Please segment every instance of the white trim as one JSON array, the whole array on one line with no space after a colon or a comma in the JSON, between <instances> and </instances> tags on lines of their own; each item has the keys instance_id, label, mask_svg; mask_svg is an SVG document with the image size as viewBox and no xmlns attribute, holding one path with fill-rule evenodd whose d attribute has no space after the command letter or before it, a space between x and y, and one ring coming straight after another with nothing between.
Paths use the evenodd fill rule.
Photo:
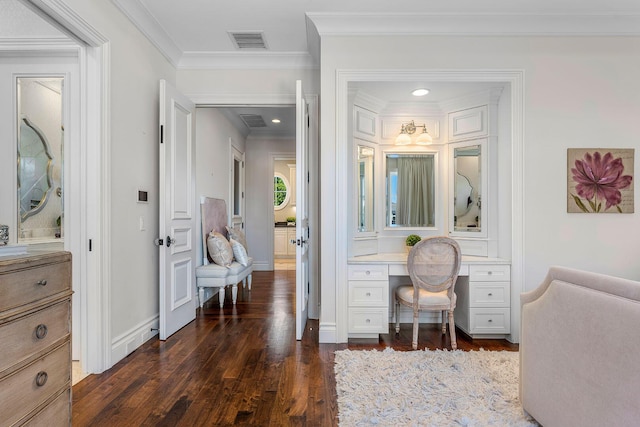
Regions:
<instances>
[{"instance_id":1,"label":"white trim","mask_svg":"<svg viewBox=\"0 0 640 427\"><path fill-rule=\"evenodd\" d=\"M148 10L140 0L110 0L131 22L161 53L175 68L178 64L182 55L182 51Z\"/></svg>"},{"instance_id":2,"label":"white trim","mask_svg":"<svg viewBox=\"0 0 640 427\"><path fill-rule=\"evenodd\" d=\"M159 321L158 315L155 315L132 328L128 331L114 338L111 344L111 360L121 360L127 356L144 343L153 337L158 335Z\"/></svg>"},{"instance_id":3,"label":"white trim","mask_svg":"<svg viewBox=\"0 0 640 427\"><path fill-rule=\"evenodd\" d=\"M224 107L251 106L263 106L295 105L295 94L288 95L278 94L227 94L205 93L185 93L186 96L199 107Z\"/></svg>"},{"instance_id":4,"label":"white trim","mask_svg":"<svg viewBox=\"0 0 640 427\"><path fill-rule=\"evenodd\" d=\"M61 0L24 0L24 4L40 16L79 42L80 88L80 138L86 142L81 155L85 160L81 168L83 180L82 190L85 203L81 220L80 253L75 262L81 262L83 271L81 289L83 304L81 309L82 325L82 359L84 371L91 373L99 373L111 367L110 336L110 214L106 207L110 206L110 134L109 130L110 62L110 47L107 39ZM89 238L93 241L93 250L89 252Z\"/></svg>"},{"instance_id":5,"label":"white trim","mask_svg":"<svg viewBox=\"0 0 640 427\"><path fill-rule=\"evenodd\" d=\"M504 36L635 36L640 34L640 14L636 13L552 14L539 14L523 13L501 14L473 13L466 14L450 13L357 13L327 12L307 12L307 17L313 22L320 36L366 36L411 35Z\"/></svg>"},{"instance_id":6,"label":"white trim","mask_svg":"<svg viewBox=\"0 0 640 427\"><path fill-rule=\"evenodd\" d=\"M275 52L271 51L263 52L184 52L178 65L178 69L253 69L257 68L264 69L316 69L320 67L307 52Z\"/></svg>"},{"instance_id":7,"label":"white trim","mask_svg":"<svg viewBox=\"0 0 640 427\"><path fill-rule=\"evenodd\" d=\"M0 57L74 57L78 57L78 44L66 38L49 38L45 39L39 38L13 38L9 39L0 39Z\"/></svg>"},{"instance_id":8,"label":"white trim","mask_svg":"<svg viewBox=\"0 0 640 427\"><path fill-rule=\"evenodd\" d=\"M348 131L348 83L354 81L403 81L464 82L468 81L509 83L511 85L512 155L512 254L511 258L512 284L511 316L512 332L509 339L515 343L519 340L520 311L519 294L524 291L524 170L524 70L426 70L422 71L410 70L338 70L336 72L336 150L335 154L336 168L335 214L336 224L335 236L348 236L348 223L340 218L342 213L348 211L349 204L347 188L349 168L346 163L351 147ZM336 238L334 255L336 268L334 277L336 313L335 324L325 322L320 324L320 342L348 342L347 307L347 241ZM336 341L324 341L335 333ZM325 278L324 283L331 283L331 278Z\"/></svg>"},{"instance_id":9,"label":"white trim","mask_svg":"<svg viewBox=\"0 0 640 427\"><path fill-rule=\"evenodd\" d=\"M269 152L270 162L270 176L275 176L275 161L280 160L284 160L288 161L297 159L296 158L295 148L293 152ZM273 229L269 234L268 241L269 239L268 246L270 248L268 260L269 270L274 270L275 266L274 255L275 244L274 239L274 233ZM270 224L275 225L275 209L270 209ZM273 194L273 185L272 181L269 181L266 190L272 194ZM288 178L286 180L288 184Z\"/></svg>"}]
</instances>

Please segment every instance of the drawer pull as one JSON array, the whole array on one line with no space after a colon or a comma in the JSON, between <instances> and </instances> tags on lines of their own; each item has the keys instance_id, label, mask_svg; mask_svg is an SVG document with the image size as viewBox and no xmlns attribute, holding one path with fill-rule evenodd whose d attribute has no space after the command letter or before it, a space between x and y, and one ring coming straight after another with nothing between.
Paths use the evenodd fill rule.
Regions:
<instances>
[{"instance_id":1,"label":"drawer pull","mask_svg":"<svg viewBox=\"0 0 640 427\"><path fill-rule=\"evenodd\" d=\"M40 371L36 376L36 385L39 387L41 387L45 385L47 381L48 377L48 375L46 372L42 371Z\"/></svg>"},{"instance_id":2,"label":"drawer pull","mask_svg":"<svg viewBox=\"0 0 640 427\"><path fill-rule=\"evenodd\" d=\"M370 319L366 319L365 323L366 322L368 324L372 321Z\"/></svg>"},{"instance_id":3,"label":"drawer pull","mask_svg":"<svg viewBox=\"0 0 640 427\"><path fill-rule=\"evenodd\" d=\"M368 269L365 273L366 275L370 275L370 271Z\"/></svg>"},{"instance_id":4,"label":"drawer pull","mask_svg":"<svg viewBox=\"0 0 640 427\"><path fill-rule=\"evenodd\" d=\"M46 286L47 284L47 280L43 279L39 281L35 284L42 286Z\"/></svg>"},{"instance_id":5,"label":"drawer pull","mask_svg":"<svg viewBox=\"0 0 640 427\"><path fill-rule=\"evenodd\" d=\"M488 296L492 296L493 294L492 293L488 293Z\"/></svg>"},{"instance_id":6,"label":"drawer pull","mask_svg":"<svg viewBox=\"0 0 640 427\"><path fill-rule=\"evenodd\" d=\"M367 297L370 297L371 295L370 291L369 293L368 291L366 294Z\"/></svg>"},{"instance_id":7,"label":"drawer pull","mask_svg":"<svg viewBox=\"0 0 640 427\"><path fill-rule=\"evenodd\" d=\"M48 332L48 330L47 326L43 324L39 324L36 328L35 330L35 334L37 339L41 339L45 338Z\"/></svg>"},{"instance_id":8,"label":"drawer pull","mask_svg":"<svg viewBox=\"0 0 640 427\"><path fill-rule=\"evenodd\" d=\"M492 321L492 319L488 319L488 323L491 323Z\"/></svg>"},{"instance_id":9,"label":"drawer pull","mask_svg":"<svg viewBox=\"0 0 640 427\"><path fill-rule=\"evenodd\" d=\"M488 271L487 273L488 275L492 275L492 271Z\"/></svg>"}]
</instances>

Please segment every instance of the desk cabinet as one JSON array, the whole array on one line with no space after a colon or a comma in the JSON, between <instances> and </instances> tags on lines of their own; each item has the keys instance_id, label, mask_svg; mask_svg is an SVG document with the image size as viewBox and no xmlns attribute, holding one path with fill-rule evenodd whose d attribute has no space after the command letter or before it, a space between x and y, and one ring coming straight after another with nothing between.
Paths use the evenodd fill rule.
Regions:
<instances>
[{"instance_id":1,"label":"desk cabinet","mask_svg":"<svg viewBox=\"0 0 640 427\"><path fill-rule=\"evenodd\" d=\"M277 257L295 257L296 253L296 244L290 242L296 239L296 227L275 227L274 230L274 255Z\"/></svg>"},{"instance_id":2,"label":"desk cabinet","mask_svg":"<svg viewBox=\"0 0 640 427\"><path fill-rule=\"evenodd\" d=\"M70 341L71 321L71 255L66 252L52 252L0 259L0 343L0 425L20 425L24 424L39 425L71 425L71 345Z\"/></svg>"},{"instance_id":3,"label":"desk cabinet","mask_svg":"<svg viewBox=\"0 0 640 427\"><path fill-rule=\"evenodd\" d=\"M455 290L457 297L457 306L454 312L456 325L473 338L502 338L510 332L510 265L492 265L470 265L468 281L464 280L459 280Z\"/></svg>"},{"instance_id":4,"label":"desk cabinet","mask_svg":"<svg viewBox=\"0 0 640 427\"><path fill-rule=\"evenodd\" d=\"M388 265L373 265L359 264L357 265L349 265L348 278L348 332L350 338L378 338L380 333L389 333L389 290Z\"/></svg>"}]
</instances>

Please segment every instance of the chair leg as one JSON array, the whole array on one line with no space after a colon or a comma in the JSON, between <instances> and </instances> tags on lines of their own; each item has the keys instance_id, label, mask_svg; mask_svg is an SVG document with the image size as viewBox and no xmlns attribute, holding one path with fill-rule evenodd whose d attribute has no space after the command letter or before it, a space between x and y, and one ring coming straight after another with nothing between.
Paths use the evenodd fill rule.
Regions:
<instances>
[{"instance_id":1,"label":"chair leg","mask_svg":"<svg viewBox=\"0 0 640 427\"><path fill-rule=\"evenodd\" d=\"M232 285L232 301L235 306L237 299L238 288L237 283Z\"/></svg>"},{"instance_id":2,"label":"chair leg","mask_svg":"<svg viewBox=\"0 0 640 427\"><path fill-rule=\"evenodd\" d=\"M204 296L204 294L205 292L203 287L200 287L198 290L199 305L201 309L203 308Z\"/></svg>"},{"instance_id":3,"label":"chair leg","mask_svg":"<svg viewBox=\"0 0 640 427\"><path fill-rule=\"evenodd\" d=\"M225 287L220 287L219 290L218 295L219 293L219 304L220 308L223 308L225 296Z\"/></svg>"},{"instance_id":4,"label":"chair leg","mask_svg":"<svg viewBox=\"0 0 640 427\"><path fill-rule=\"evenodd\" d=\"M418 312L414 312L413 321L413 337L412 346L413 350L417 350L418 338L419 320L419 316Z\"/></svg>"},{"instance_id":5,"label":"chair leg","mask_svg":"<svg viewBox=\"0 0 640 427\"><path fill-rule=\"evenodd\" d=\"M251 290L252 280L252 274L249 274L247 277L248 290Z\"/></svg>"},{"instance_id":6,"label":"chair leg","mask_svg":"<svg viewBox=\"0 0 640 427\"><path fill-rule=\"evenodd\" d=\"M441 314L441 324L442 334L446 334L446 321L447 311L445 310L443 310Z\"/></svg>"},{"instance_id":7,"label":"chair leg","mask_svg":"<svg viewBox=\"0 0 640 427\"><path fill-rule=\"evenodd\" d=\"M400 330L400 326L399 311L400 305L398 301L396 300L395 308L396 308L395 314L396 318L396 322L395 329L396 334L398 334Z\"/></svg>"},{"instance_id":8,"label":"chair leg","mask_svg":"<svg viewBox=\"0 0 640 427\"><path fill-rule=\"evenodd\" d=\"M449 310L449 327L450 331L451 343L452 350L456 350L457 349L457 345L455 329L454 318L454 314L453 310Z\"/></svg>"}]
</instances>

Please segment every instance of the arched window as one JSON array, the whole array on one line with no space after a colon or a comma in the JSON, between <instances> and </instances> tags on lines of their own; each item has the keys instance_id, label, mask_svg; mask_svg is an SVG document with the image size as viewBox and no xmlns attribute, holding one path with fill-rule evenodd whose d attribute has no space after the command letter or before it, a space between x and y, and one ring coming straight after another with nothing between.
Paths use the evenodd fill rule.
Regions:
<instances>
[{"instance_id":1,"label":"arched window","mask_svg":"<svg viewBox=\"0 0 640 427\"><path fill-rule=\"evenodd\" d=\"M277 210L283 209L288 203L290 198L289 189L289 183L286 177L281 174L276 172L274 175L274 209Z\"/></svg>"}]
</instances>

